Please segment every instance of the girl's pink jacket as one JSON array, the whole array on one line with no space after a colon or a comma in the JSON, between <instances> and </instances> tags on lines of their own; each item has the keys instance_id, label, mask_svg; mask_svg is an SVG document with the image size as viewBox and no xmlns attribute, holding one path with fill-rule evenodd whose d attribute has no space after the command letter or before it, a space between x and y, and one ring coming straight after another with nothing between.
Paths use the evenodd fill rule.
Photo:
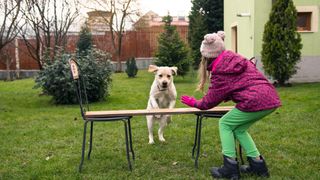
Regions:
<instances>
[{"instance_id":1,"label":"girl's pink jacket","mask_svg":"<svg viewBox=\"0 0 320 180\"><path fill-rule=\"evenodd\" d=\"M236 108L242 111L250 112L271 109L281 106L281 103L276 91L272 84L270 84L263 74L258 71L254 64L242 56L231 51L223 51L208 67L211 71L211 83L207 93L201 100L197 100L195 106L198 108L203 110L213 108L223 101L231 100L236 103Z\"/></svg>"}]
</instances>

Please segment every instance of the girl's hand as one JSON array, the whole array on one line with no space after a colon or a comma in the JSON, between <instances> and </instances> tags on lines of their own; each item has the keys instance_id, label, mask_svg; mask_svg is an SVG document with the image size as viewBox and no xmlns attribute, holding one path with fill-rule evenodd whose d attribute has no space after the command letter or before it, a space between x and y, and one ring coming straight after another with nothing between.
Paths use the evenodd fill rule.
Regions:
<instances>
[{"instance_id":1,"label":"girl's hand","mask_svg":"<svg viewBox=\"0 0 320 180\"><path fill-rule=\"evenodd\" d=\"M187 105L191 107L195 107L196 103L196 99L193 97L188 96L184 95L182 96L181 96L180 100L182 103Z\"/></svg>"}]
</instances>

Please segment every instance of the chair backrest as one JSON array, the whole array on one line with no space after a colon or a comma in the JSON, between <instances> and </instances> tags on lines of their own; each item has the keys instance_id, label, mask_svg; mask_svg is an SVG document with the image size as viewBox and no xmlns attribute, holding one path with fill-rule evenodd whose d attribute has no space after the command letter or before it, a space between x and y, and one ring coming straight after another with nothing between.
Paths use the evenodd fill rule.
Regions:
<instances>
[{"instance_id":1,"label":"chair backrest","mask_svg":"<svg viewBox=\"0 0 320 180\"><path fill-rule=\"evenodd\" d=\"M71 75L76 87L76 91L78 100L80 107L82 117L85 119L85 117L84 115L86 111L89 111L89 105L86 90L86 86L82 76L81 75L81 69L78 63L75 59L71 58L70 60L69 58L69 62L71 73Z\"/></svg>"},{"instance_id":2,"label":"chair backrest","mask_svg":"<svg viewBox=\"0 0 320 180\"><path fill-rule=\"evenodd\" d=\"M257 61L255 57L252 57L248 60L256 66L257 65Z\"/></svg>"}]
</instances>

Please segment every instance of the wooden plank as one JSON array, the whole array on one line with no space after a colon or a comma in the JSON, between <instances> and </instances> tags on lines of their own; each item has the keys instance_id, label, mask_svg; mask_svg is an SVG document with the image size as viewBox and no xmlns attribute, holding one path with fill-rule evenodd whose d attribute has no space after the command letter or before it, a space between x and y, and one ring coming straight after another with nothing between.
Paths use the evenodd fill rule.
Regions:
<instances>
[{"instance_id":1,"label":"wooden plank","mask_svg":"<svg viewBox=\"0 0 320 180\"><path fill-rule=\"evenodd\" d=\"M207 110L200 110L196 108L184 108L164 109L155 109L149 110L145 109L131 110L118 110L98 111L86 111L85 116L89 118L98 117L105 117L126 116L137 116L142 115L140 116L147 115L158 115L187 114L224 114L234 108L234 106L220 106Z\"/></svg>"}]
</instances>

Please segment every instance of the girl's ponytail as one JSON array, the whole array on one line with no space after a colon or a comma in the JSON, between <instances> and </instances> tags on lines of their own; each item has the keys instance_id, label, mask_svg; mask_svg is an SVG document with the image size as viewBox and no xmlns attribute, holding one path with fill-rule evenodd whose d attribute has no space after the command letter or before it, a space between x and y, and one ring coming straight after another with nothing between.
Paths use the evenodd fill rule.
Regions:
<instances>
[{"instance_id":1,"label":"girl's ponytail","mask_svg":"<svg viewBox=\"0 0 320 180\"><path fill-rule=\"evenodd\" d=\"M199 82L196 90L199 91L204 92L204 87L209 75L208 71L207 70L207 64L208 62L207 58L203 57L202 57L198 71L198 74Z\"/></svg>"}]
</instances>

